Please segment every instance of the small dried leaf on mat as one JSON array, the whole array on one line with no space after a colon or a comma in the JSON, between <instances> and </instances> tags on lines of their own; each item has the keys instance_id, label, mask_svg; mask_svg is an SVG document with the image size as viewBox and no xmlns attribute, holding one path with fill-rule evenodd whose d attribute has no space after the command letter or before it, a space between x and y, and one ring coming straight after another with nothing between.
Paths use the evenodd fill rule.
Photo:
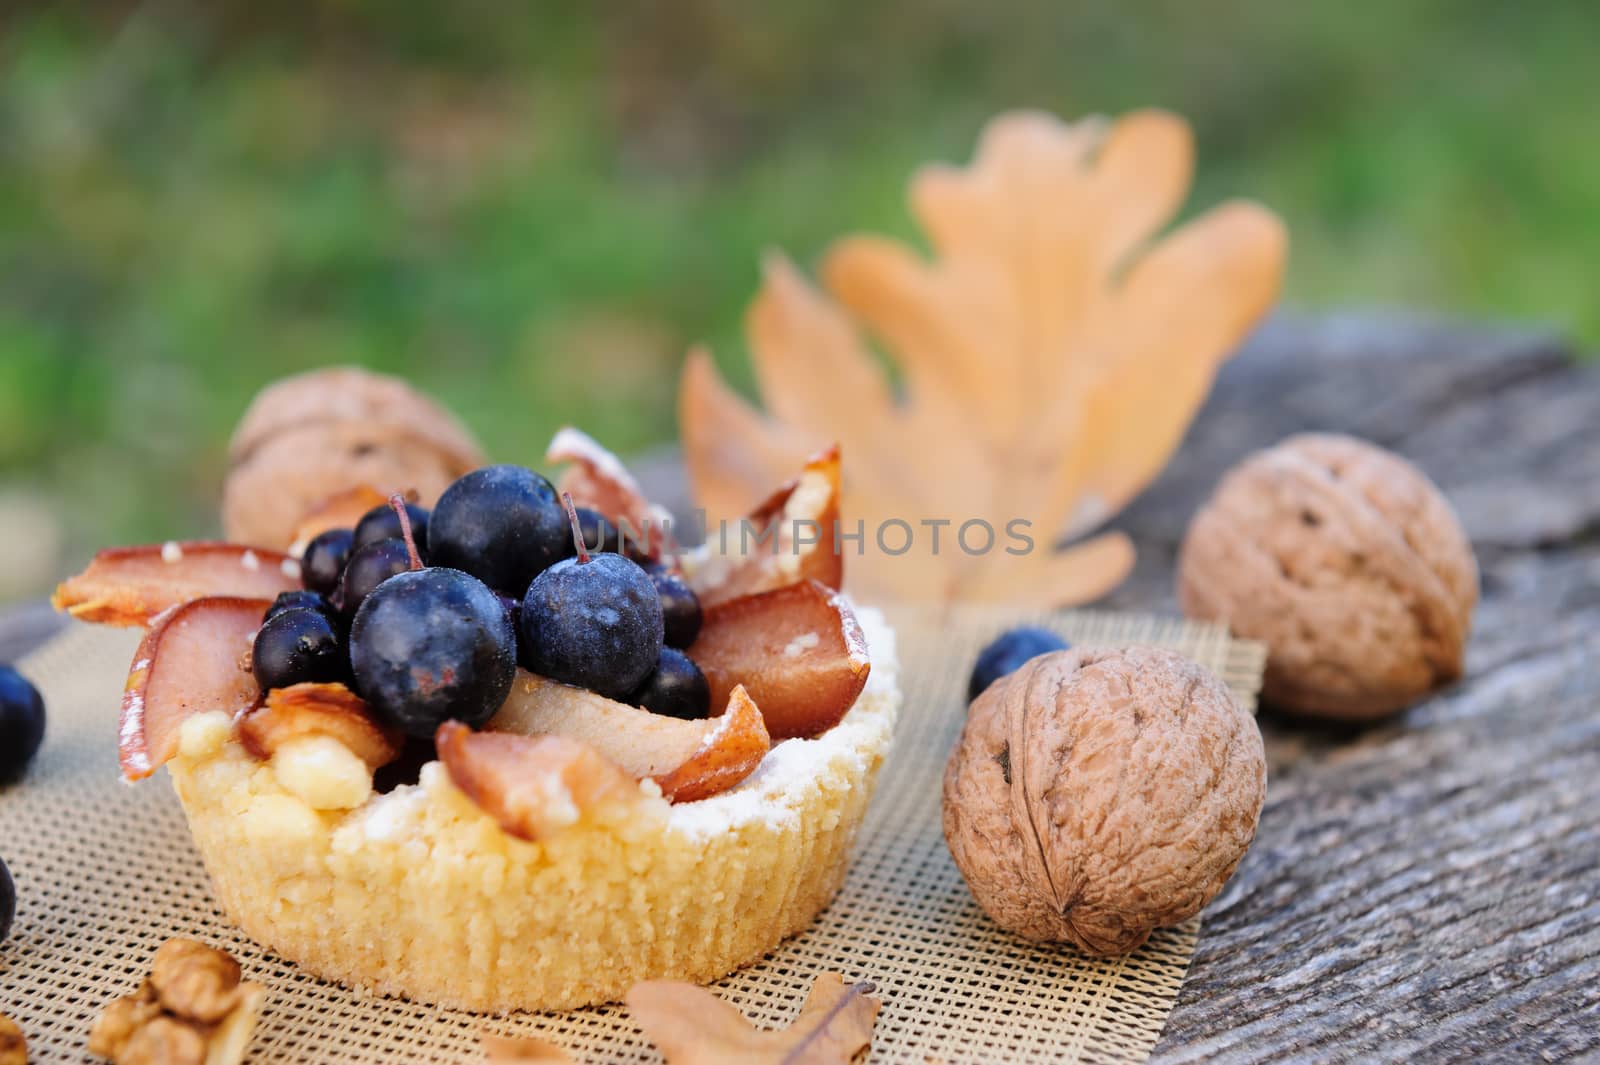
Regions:
<instances>
[{"instance_id":1,"label":"small dried leaf on mat","mask_svg":"<svg viewBox=\"0 0 1600 1065\"><path fill-rule=\"evenodd\" d=\"M480 1038L489 1065L573 1065L575 1060L565 1049L543 1040L531 1037L502 1037L484 1033Z\"/></svg>"},{"instance_id":2,"label":"small dried leaf on mat","mask_svg":"<svg viewBox=\"0 0 1600 1065\"><path fill-rule=\"evenodd\" d=\"M0 1065L26 1065L27 1060L26 1043L19 1026L3 1014L0 1014Z\"/></svg>"},{"instance_id":3,"label":"small dried leaf on mat","mask_svg":"<svg viewBox=\"0 0 1600 1065\"><path fill-rule=\"evenodd\" d=\"M876 989L869 983L846 984L837 973L826 973L818 976L797 1018L784 1030L758 1030L734 1007L700 986L676 981L647 981L634 986L625 998L633 1018L661 1051L668 1065L849 1065L868 1048L881 1002L870 994Z\"/></svg>"}]
</instances>

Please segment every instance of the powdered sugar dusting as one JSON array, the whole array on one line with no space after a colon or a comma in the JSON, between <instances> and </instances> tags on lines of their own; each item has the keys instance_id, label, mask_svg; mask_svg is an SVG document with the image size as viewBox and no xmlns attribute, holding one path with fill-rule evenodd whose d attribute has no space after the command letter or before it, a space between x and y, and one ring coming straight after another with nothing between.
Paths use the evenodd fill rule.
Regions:
<instances>
[{"instance_id":1,"label":"powdered sugar dusting","mask_svg":"<svg viewBox=\"0 0 1600 1065\"><path fill-rule=\"evenodd\" d=\"M839 612L842 622L842 636L852 662L860 667L867 667L871 661L868 642L863 630L864 620L857 611L851 609L848 599L842 592L834 592L829 601ZM888 635L892 645L892 632L880 614L874 611L874 625L880 626Z\"/></svg>"},{"instance_id":2,"label":"powdered sugar dusting","mask_svg":"<svg viewBox=\"0 0 1600 1065\"><path fill-rule=\"evenodd\" d=\"M808 632L792 639L785 647L783 653L787 657L800 657L807 650L814 649L820 645L820 635L815 632Z\"/></svg>"},{"instance_id":3,"label":"powdered sugar dusting","mask_svg":"<svg viewBox=\"0 0 1600 1065\"><path fill-rule=\"evenodd\" d=\"M699 757L719 744L722 738L730 729L734 720L734 714L725 710L716 720L715 726L705 734L690 760Z\"/></svg>"}]
</instances>

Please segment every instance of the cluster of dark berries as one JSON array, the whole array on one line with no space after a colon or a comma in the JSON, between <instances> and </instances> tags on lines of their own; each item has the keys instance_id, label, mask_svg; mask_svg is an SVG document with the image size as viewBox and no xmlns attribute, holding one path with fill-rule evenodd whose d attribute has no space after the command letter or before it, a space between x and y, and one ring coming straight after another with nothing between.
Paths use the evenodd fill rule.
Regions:
<instances>
[{"instance_id":1,"label":"cluster of dark berries","mask_svg":"<svg viewBox=\"0 0 1600 1065\"><path fill-rule=\"evenodd\" d=\"M699 670L682 652L700 632L701 607L692 590L671 570L628 552L616 527L601 514L563 502L547 479L524 467L498 464L468 473L446 489L431 512L398 499L368 512L353 529L330 529L309 542L301 563L305 591L283 593L268 612L255 643L253 663L263 689L305 682L349 682L379 718L415 737L428 738L447 719L478 727L494 715L509 693L517 665L549 678L672 716L695 718L709 714L709 688Z\"/></svg>"}]
</instances>

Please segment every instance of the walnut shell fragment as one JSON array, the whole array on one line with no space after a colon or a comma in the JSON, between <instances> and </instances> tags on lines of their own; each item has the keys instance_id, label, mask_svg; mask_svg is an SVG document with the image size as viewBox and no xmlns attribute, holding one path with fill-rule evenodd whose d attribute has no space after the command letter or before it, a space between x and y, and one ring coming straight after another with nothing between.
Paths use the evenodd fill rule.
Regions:
<instances>
[{"instance_id":1,"label":"walnut shell fragment","mask_svg":"<svg viewBox=\"0 0 1600 1065\"><path fill-rule=\"evenodd\" d=\"M289 546L300 520L326 500L363 484L385 493L414 490L427 506L456 478L484 463L482 451L462 424L444 408L399 379L348 366L298 374L273 383L256 396L238 424L229 447L230 470L224 486L222 521L228 540L279 549Z\"/></svg>"},{"instance_id":2,"label":"walnut shell fragment","mask_svg":"<svg viewBox=\"0 0 1600 1065\"><path fill-rule=\"evenodd\" d=\"M1155 929L1182 922L1197 913L1220 891L1252 841L1265 795L1265 754L1257 725L1220 680L1199 665L1168 649L1139 647L1123 649L1073 649L1040 656L986 690L972 705L959 743L946 766L943 796L944 834L952 855L980 906L1000 927L1032 941L1068 941L1091 955L1117 955L1139 948Z\"/></svg>"},{"instance_id":3,"label":"walnut shell fragment","mask_svg":"<svg viewBox=\"0 0 1600 1065\"><path fill-rule=\"evenodd\" d=\"M1270 650L1262 694L1269 703L1300 713L1354 721L1374 719L1401 709L1460 675L1478 589L1478 571L1472 548L1447 500L1422 472L1399 456L1349 436L1305 433L1248 457L1229 473L1191 522L1178 558L1178 599L1187 616L1224 622L1238 635L1266 642Z\"/></svg>"}]
</instances>

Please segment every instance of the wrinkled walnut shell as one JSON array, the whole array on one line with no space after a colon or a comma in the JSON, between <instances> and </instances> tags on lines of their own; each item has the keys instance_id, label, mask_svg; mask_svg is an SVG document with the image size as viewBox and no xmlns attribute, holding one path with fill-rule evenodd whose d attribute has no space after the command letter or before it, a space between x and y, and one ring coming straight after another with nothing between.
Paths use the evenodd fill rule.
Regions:
<instances>
[{"instance_id":1,"label":"wrinkled walnut shell","mask_svg":"<svg viewBox=\"0 0 1600 1065\"><path fill-rule=\"evenodd\" d=\"M1113 955L1135 950L1157 929L1189 919L1219 892L1253 839L1265 792L1265 757L1257 725L1219 678L1172 650L1139 647L1123 649L1073 649L1036 657L973 701L962 737L945 770L943 807L945 839L979 906L1000 926L1031 941L1068 941L1092 955Z\"/></svg>"},{"instance_id":2,"label":"wrinkled walnut shell","mask_svg":"<svg viewBox=\"0 0 1600 1065\"><path fill-rule=\"evenodd\" d=\"M1179 556L1178 597L1185 615L1224 622L1238 635L1263 641L1270 648L1262 695L1270 703L1300 713L1346 720L1370 720L1397 711L1461 674L1479 577L1471 546L1446 499L1425 475L1397 455L1351 437L1322 434L1297 435L1235 466L1191 522Z\"/></svg>"},{"instance_id":3,"label":"wrinkled walnut shell","mask_svg":"<svg viewBox=\"0 0 1600 1065\"><path fill-rule=\"evenodd\" d=\"M333 494L365 484L385 493L414 490L424 505L431 505L450 482L485 462L481 451L461 424L447 411L400 380L354 368L337 368L291 376L264 389L245 412L230 445L231 468L223 488L222 521L229 540L282 550L290 544L300 519Z\"/></svg>"},{"instance_id":4,"label":"wrinkled walnut shell","mask_svg":"<svg viewBox=\"0 0 1600 1065\"><path fill-rule=\"evenodd\" d=\"M296 374L279 380L260 390L240 419L229 445L229 464L239 465L264 441L294 426L331 421L390 424L406 428L456 464L472 468L482 464L481 451L469 431L451 413L400 378L353 367L335 367Z\"/></svg>"}]
</instances>

